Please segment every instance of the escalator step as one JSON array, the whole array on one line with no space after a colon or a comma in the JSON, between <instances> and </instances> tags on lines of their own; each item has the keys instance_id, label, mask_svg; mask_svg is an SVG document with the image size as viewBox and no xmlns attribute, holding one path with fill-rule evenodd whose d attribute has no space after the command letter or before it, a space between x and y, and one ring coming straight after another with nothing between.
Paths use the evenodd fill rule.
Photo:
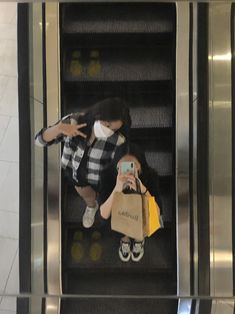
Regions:
<instances>
[{"instance_id":1,"label":"escalator step","mask_svg":"<svg viewBox=\"0 0 235 314\"><path fill-rule=\"evenodd\" d=\"M175 15L175 4L145 4L145 5L137 3L133 4L129 4L121 3L123 4L113 3L112 5L106 4L93 4L75 4L65 5L62 7L63 11L63 21L62 28L64 33L72 33L76 34L81 33L128 33L141 33L145 34L154 33L170 33L174 31Z\"/></svg>"},{"instance_id":2,"label":"escalator step","mask_svg":"<svg viewBox=\"0 0 235 314\"><path fill-rule=\"evenodd\" d=\"M67 272L68 280L66 289L67 293L76 294L84 294L113 295L172 295L176 295L176 290L175 279L172 274L138 273L111 273L107 274L100 272L95 272L92 270L85 271L87 272L82 271L81 273Z\"/></svg>"},{"instance_id":3,"label":"escalator step","mask_svg":"<svg viewBox=\"0 0 235 314\"><path fill-rule=\"evenodd\" d=\"M83 200L79 196L75 190L73 186L68 186L68 191L64 193L64 204L63 221L66 223L72 223L81 224L83 214L85 210L85 204ZM161 187L165 189L160 191L162 206L162 210L163 218L164 222L172 222L172 211L174 210L174 206L172 196L172 189L173 183L171 177L166 177L169 178L163 186ZM96 226L102 226L104 222L97 214L95 222Z\"/></svg>"},{"instance_id":4,"label":"escalator step","mask_svg":"<svg viewBox=\"0 0 235 314\"><path fill-rule=\"evenodd\" d=\"M136 299L108 298L93 298L86 298L78 299L80 298L72 299L70 298L62 299L61 306L61 313L68 314L132 314L176 314L177 310L178 300L158 299Z\"/></svg>"},{"instance_id":5,"label":"escalator step","mask_svg":"<svg viewBox=\"0 0 235 314\"><path fill-rule=\"evenodd\" d=\"M152 48L146 49L142 47L137 49L133 48L126 48L124 49L117 46L116 48L100 49L91 50L89 49L70 48L65 55L65 62L64 67L65 71L64 80L72 82L95 81L116 81L114 82L125 81L166 81L172 79L171 58L170 50L164 47ZM96 54L96 58L92 56Z\"/></svg>"},{"instance_id":6,"label":"escalator step","mask_svg":"<svg viewBox=\"0 0 235 314\"><path fill-rule=\"evenodd\" d=\"M146 105L139 107L134 107L130 108L130 112L132 120L132 127L135 128L159 128L172 127L172 118L173 110L171 106L166 106L162 107L156 106L150 107Z\"/></svg>"},{"instance_id":7,"label":"escalator step","mask_svg":"<svg viewBox=\"0 0 235 314\"><path fill-rule=\"evenodd\" d=\"M173 252L171 244L173 236L170 229L159 230L149 238L146 238L145 243L145 253L142 259L138 263L134 262L123 263L118 256L119 243L121 235L116 232L111 231L109 226L100 229L90 228L92 229L78 228L67 228L67 248L65 265L67 269L82 272L91 269L105 273L127 273L129 274L133 272L138 273L162 273L171 272L174 266L173 261Z\"/></svg>"}]
</instances>

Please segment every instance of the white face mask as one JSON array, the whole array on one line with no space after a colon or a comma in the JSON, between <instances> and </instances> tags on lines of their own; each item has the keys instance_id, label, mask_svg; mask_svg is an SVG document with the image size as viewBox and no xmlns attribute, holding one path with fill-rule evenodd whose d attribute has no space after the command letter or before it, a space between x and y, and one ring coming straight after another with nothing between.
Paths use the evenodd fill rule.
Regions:
<instances>
[{"instance_id":1,"label":"white face mask","mask_svg":"<svg viewBox=\"0 0 235 314\"><path fill-rule=\"evenodd\" d=\"M98 138L107 138L113 135L114 133L114 131L107 127L103 125L102 125L100 121L95 121L94 126L94 133L97 139Z\"/></svg>"}]
</instances>

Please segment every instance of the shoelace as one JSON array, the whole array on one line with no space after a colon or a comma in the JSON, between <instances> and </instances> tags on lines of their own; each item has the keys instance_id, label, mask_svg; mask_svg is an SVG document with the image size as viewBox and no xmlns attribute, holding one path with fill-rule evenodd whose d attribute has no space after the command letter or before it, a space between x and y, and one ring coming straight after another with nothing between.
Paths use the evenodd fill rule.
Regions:
<instances>
[{"instance_id":1,"label":"shoelace","mask_svg":"<svg viewBox=\"0 0 235 314\"><path fill-rule=\"evenodd\" d=\"M135 252L139 252L142 248L143 246L143 242L135 242L133 247L133 251Z\"/></svg>"},{"instance_id":2,"label":"shoelace","mask_svg":"<svg viewBox=\"0 0 235 314\"><path fill-rule=\"evenodd\" d=\"M122 242L122 250L124 254L125 254L129 253L130 247L129 248L129 243Z\"/></svg>"}]
</instances>

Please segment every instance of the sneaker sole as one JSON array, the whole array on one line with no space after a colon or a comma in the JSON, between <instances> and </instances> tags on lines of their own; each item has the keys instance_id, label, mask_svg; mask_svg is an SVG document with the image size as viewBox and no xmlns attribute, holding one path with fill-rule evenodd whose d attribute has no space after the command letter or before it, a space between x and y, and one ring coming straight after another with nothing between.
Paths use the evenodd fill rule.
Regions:
<instances>
[{"instance_id":1,"label":"sneaker sole","mask_svg":"<svg viewBox=\"0 0 235 314\"><path fill-rule=\"evenodd\" d=\"M126 262L128 262L130 260L131 256L131 254L129 254L129 256L125 259L119 249L119 256L121 260L121 261Z\"/></svg>"},{"instance_id":2,"label":"sneaker sole","mask_svg":"<svg viewBox=\"0 0 235 314\"><path fill-rule=\"evenodd\" d=\"M144 254L144 251L143 254L142 254L138 257L136 258L132 255L134 254L131 254L131 258L133 262L138 262L143 258Z\"/></svg>"},{"instance_id":3,"label":"sneaker sole","mask_svg":"<svg viewBox=\"0 0 235 314\"><path fill-rule=\"evenodd\" d=\"M92 223L93 224L86 225L82 220L82 224L84 228L88 228L87 229L92 227L94 223L95 219L94 219Z\"/></svg>"}]
</instances>

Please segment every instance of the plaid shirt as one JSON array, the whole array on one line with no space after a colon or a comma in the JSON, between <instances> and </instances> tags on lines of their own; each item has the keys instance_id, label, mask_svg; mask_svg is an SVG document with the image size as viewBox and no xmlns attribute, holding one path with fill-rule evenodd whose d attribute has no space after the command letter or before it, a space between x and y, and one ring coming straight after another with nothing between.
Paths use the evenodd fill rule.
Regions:
<instances>
[{"instance_id":1,"label":"plaid shirt","mask_svg":"<svg viewBox=\"0 0 235 314\"><path fill-rule=\"evenodd\" d=\"M116 148L125 142L125 138L120 132L115 132L112 136L105 139L96 139L90 147L88 147L87 156L88 156L87 167L87 182L93 185L98 185L100 178L101 172L108 167L114 157ZM64 142L63 154L61 159L62 169L71 168L72 170L74 180L79 183L77 176L77 171L84 155L85 148L86 148L82 141L78 141L75 146L73 138L62 135L60 135L55 139L49 142L45 142L42 137L42 135L46 128L42 128L36 135L35 138L35 142L38 146L45 147L49 146L56 143ZM65 123L71 123L72 118L74 114L71 114L61 119ZM60 119L55 125L61 121Z\"/></svg>"}]
</instances>

